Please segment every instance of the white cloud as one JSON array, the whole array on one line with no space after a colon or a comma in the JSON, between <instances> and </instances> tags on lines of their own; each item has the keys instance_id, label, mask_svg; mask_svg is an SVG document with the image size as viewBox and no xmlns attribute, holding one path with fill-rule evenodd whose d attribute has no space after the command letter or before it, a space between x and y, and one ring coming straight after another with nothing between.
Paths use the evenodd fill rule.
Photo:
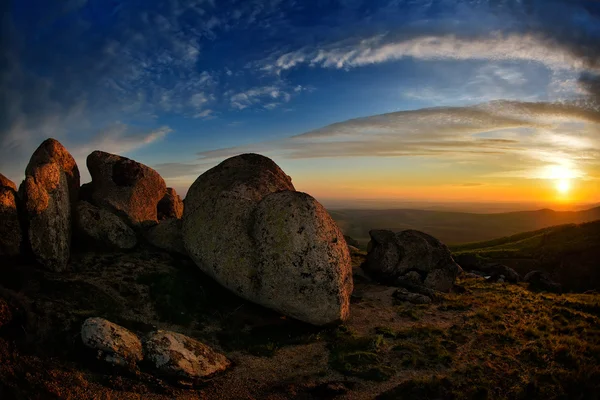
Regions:
<instances>
[{"instance_id":1,"label":"white cloud","mask_svg":"<svg viewBox=\"0 0 600 400\"><path fill-rule=\"evenodd\" d=\"M262 69L278 73L302 64L327 68L351 68L408 58L427 60L518 60L539 62L553 69L563 69L584 70L588 67L584 60L576 57L566 49L556 44L553 40L530 34L504 34L496 33L487 37L461 37L453 34L437 36L423 36L404 38L391 38L385 35L380 35L358 41L343 41L316 48L304 48L284 54L263 62ZM507 77L508 80L516 77Z\"/></svg>"},{"instance_id":2,"label":"white cloud","mask_svg":"<svg viewBox=\"0 0 600 400\"><path fill-rule=\"evenodd\" d=\"M284 102L288 102L291 98L290 94L283 90L277 86L269 85L271 86L255 87L243 92L241 92L234 94L230 97L230 103L232 107L241 110L245 109L249 107L263 104L263 108L272 109L281 103L271 101L274 99L279 99Z\"/></svg>"}]
</instances>

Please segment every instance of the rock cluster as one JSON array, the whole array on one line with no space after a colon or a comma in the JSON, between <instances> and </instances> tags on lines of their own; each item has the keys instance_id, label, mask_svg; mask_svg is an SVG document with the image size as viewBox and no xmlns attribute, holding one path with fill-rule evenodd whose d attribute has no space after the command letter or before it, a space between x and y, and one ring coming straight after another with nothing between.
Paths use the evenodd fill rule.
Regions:
<instances>
[{"instance_id":1,"label":"rock cluster","mask_svg":"<svg viewBox=\"0 0 600 400\"><path fill-rule=\"evenodd\" d=\"M506 282L515 284L521 281L521 277L516 271L509 267L500 263L486 261L472 254L462 254L455 257L456 262L466 271L468 271L474 274L485 278L490 282Z\"/></svg>"},{"instance_id":2,"label":"rock cluster","mask_svg":"<svg viewBox=\"0 0 600 400\"><path fill-rule=\"evenodd\" d=\"M386 284L404 286L409 288L423 286L430 289L443 292L449 292L452 288L457 277L461 270L460 266L454 261L448 248L438 240L431 236L415 230L407 230L396 233L384 230L371 230L370 234L371 238L368 247L367 261L362 266L365 271L379 281Z\"/></svg>"},{"instance_id":3,"label":"rock cluster","mask_svg":"<svg viewBox=\"0 0 600 400\"><path fill-rule=\"evenodd\" d=\"M83 246L97 250L127 250L146 243L168 252L190 257L203 271L240 296L294 318L317 325L323 325L345 320L349 315L349 301L353 286L350 257L346 241L338 227L321 204L307 194L296 191L289 177L271 159L255 154L246 154L230 158L200 176L189 190L185 206L175 190L167 187L161 176L153 169L128 158L95 150L86 159L92 181L81 186L78 166L67 150L56 140L48 139L34 152L26 169L26 176L17 194L15 185L2 176L0 180L0 233L0 256L15 256L27 251L45 268L60 273L68 268L72 247ZM114 358L118 352L105 349Z\"/></svg>"},{"instance_id":4,"label":"rock cluster","mask_svg":"<svg viewBox=\"0 0 600 400\"><path fill-rule=\"evenodd\" d=\"M151 364L154 371L163 376L190 381L194 381L225 370L231 363L226 357L199 341L175 332L159 330L151 333L142 340L133 332L102 318L89 318L83 322L81 330L81 339L85 346L98 351L99 358L111 364L125 367L136 368L138 363L145 359Z\"/></svg>"},{"instance_id":5,"label":"rock cluster","mask_svg":"<svg viewBox=\"0 0 600 400\"><path fill-rule=\"evenodd\" d=\"M271 159L255 154L244 154L226 160L199 177L189 189L183 216L183 239L188 254L203 271L240 296L300 320L319 325L345 320L349 314L349 300L353 285L349 252L342 233L326 211L315 199L304 193L296 192L290 178Z\"/></svg>"}]
</instances>

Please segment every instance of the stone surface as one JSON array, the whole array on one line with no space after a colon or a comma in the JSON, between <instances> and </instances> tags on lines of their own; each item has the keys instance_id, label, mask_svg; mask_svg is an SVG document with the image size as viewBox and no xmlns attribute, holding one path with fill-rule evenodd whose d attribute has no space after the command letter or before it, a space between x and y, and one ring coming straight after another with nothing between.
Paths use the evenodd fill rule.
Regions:
<instances>
[{"instance_id":1,"label":"stone surface","mask_svg":"<svg viewBox=\"0 0 600 400\"><path fill-rule=\"evenodd\" d=\"M137 242L136 233L117 216L106 210L95 206L85 201L79 201L76 208L75 219L75 224L76 232L82 236L78 239L82 242L86 242L94 247L113 249L130 249L136 246Z\"/></svg>"},{"instance_id":2,"label":"stone surface","mask_svg":"<svg viewBox=\"0 0 600 400\"><path fill-rule=\"evenodd\" d=\"M98 350L100 358L114 365L129 366L137 362L142 360L143 356L142 344L139 338L132 332L107 320L100 318L89 318L83 322L81 330L81 337L84 344L93 349Z\"/></svg>"},{"instance_id":3,"label":"stone surface","mask_svg":"<svg viewBox=\"0 0 600 400\"><path fill-rule=\"evenodd\" d=\"M18 203L19 199L16 190L16 185L0 173L0 256L14 257L20 254L23 235L19 217L19 207Z\"/></svg>"},{"instance_id":4,"label":"stone surface","mask_svg":"<svg viewBox=\"0 0 600 400\"><path fill-rule=\"evenodd\" d=\"M183 238L188 254L203 271L240 296L262 305L273 308L287 315L304 318L306 311L297 310L303 305L293 305L291 310L286 310L287 305L279 304L283 297L291 295L283 283L290 279L278 272L288 273L294 269L287 263L296 261L296 251L303 246L313 257L317 254L331 254L334 259L319 261L315 268L331 268L318 273L318 277L302 277L302 285L297 282L294 287L308 292L319 289L310 287L309 283L329 285L332 290L328 298L335 299L335 304L318 306L330 317L324 318L325 314L313 317L307 316L306 322L318 323L333 322L345 316L344 296L351 284L345 280L345 274L350 272L346 243L337 228L330 227L330 217L311 201L307 201L307 195L291 195L287 211L281 207L287 195L271 195L276 192L294 190L291 180L271 159L255 154L245 154L228 159L200 176L188 191L183 219ZM286 229L287 223L297 238L285 236L272 243L263 243L260 230L264 228L266 237L273 237L279 229ZM292 213L301 203L306 209L302 211L307 219L295 219ZM316 230L318 226L327 230L310 237L302 230ZM277 216L266 209L272 205L277 208ZM303 265L297 269L296 277L308 266ZM278 254L274 246L282 246L284 253ZM297 299L306 297L301 293L295 293ZM264 222L264 218L273 219L273 224ZM277 289L287 294L276 294ZM337 250L340 245L344 250Z\"/></svg>"},{"instance_id":5,"label":"stone surface","mask_svg":"<svg viewBox=\"0 0 600 400\"><path fill-rule=\"evenodd\" d=\"M266 196L256 208L253 237L260 255L258 267L249 291L253 296L253 301L303 321L318 325L322 325L347 319L349 315L349 299L353 288L350 256L347 245L339 228L321 204L307 194L293 191L283 191Z\"/></svg>"},{"instance_id":6,"label":"stone surface","mask_svg":"<svg viewBox=\"0 0 600 400\"><path fill-rule=\"evenodd\" d=\"M49 139L42 143L34 153L26 169L26 176L20 188L20 193L23 200L25 218L27 222L27 238L32 252L39 263L48 269L59 272L66 269L70 254L72 230L74 200L78 198L79 182L79 171L73 158L63 146L55 140Z\"/></svg>"},{"instance_id":7,"label":"stone surface","mask_svg":"<svg viewBox=\"0 0 600 400\"><path fill-rule=\"evenodd\" d=\"M169 252L187 255L187 252L183 243L182 228L182 221L179 219L173 218L160 221L158 224L148 229L146 233L146 240L151 244L156 247Z\"/></svg>"},{"instance_id":8,"label":"stone surface","mask_svg":"<svg viewBox=\"0 0 600 400\"><path fill-rule=\"evenodd\" d=\"M166 194L164 196L159 202L157 208L157 215L159 220L175 218L179 219L182 218L184 206L183 201L173 188L167 188Z\"/></svg>"},{"instance_id":9,"label":"stone surface","mask_svg":"<svg viewBox=\"0 0 600 400\"><path fill-rule=\"evenodd\" d=\"M398 301L405 302L409 302L415 304L430 304L432 301L430 297L420 294L416 293L412 293L405 289L402 288L397 290L393 293L393 297Z\"/></svg>"},{"instance_id":10,"label":"stone surface","mask_svg":"<svg viewBox=\"0 0 600 400\"><path fill-rule=\"evenodd\" d=\"M535 270L537 271L532 271L525 275L524 280L525 282L529 283L529 288L536 291L546 291L550 292L559 293L562 291L562 286L558 283L553 280L549 274L543 271L539 271Z\"/></svg>"},{"instance_id":11,"label":"stone surface","mask_svg":"<svg viewBox=\"0 0 600 400\"><path fill-rule=\"evenodd\" d=\"M502 264L498 263L483 263L479 266L479 270L486 274L490 276L490 280L494 281L498 281L502 275L504 281L511 283L518 283L521 279L520 275L515 271L511 268Z\"/></svg>"},{"instance_id":12,"label":"stone surface","mask_svg":"<svg viewBox=\"0 0 600 400\"><path fill-rule=\"evenodd\" d=\"M223 355L215 351L201 342L181 334L174 332L159 330L149 335L148 339L144 343L145 356L147 361L151 362L156 369L165 375L186 380L196 380L224 370L231 365L229 360Z\"/></svg>"},{"instance_id":13,"label":"stone surface","mask_svg":"<svg viewBox=\"0 0 600 400\"><path fill-rule=\"evenodd\" d=\"M381 282L392 285L402 282L408 282L414 280L414 274L409 278L404 276L414 271L418 273L425 287L439 291L446 292L450 291L461 269L454 261L448 248L438 240L431 236L415 230L407 230L396 233L384 230L370 230L371 241L369 242L367 260L363 267L368 273Z\"/></svg>"},{"instance_id":14,"label":"stone surface","mask_svg":"<svg viewBox=\"0 0 600 400\"><path fill-rule=\"evenodd\" d=\"M87 157L87 165L92 177L91 190L92 202L97 206L105 208L121 217L130 225L136 227L144 223L157 221L157 205L166 193L166 185L161 176L153 169L130 159L101 151L94 151Z\"/></svg>"}]
</instances>

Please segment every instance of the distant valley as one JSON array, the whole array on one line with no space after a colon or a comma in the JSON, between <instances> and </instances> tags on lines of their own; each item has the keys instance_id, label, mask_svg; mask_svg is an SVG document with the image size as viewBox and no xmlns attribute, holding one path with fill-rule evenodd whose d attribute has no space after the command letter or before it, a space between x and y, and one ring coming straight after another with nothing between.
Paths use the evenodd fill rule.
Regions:
<instances>
[{"instance_id":1,"label":"distant valley","mask_svg":"<svg viewBox=\"0 0 600 400\"><path fill-rule=\"evenodd\" d=\"M329 210L330 214L338 224L344 233L358 240L362 248L366 248L369 238L369 229L386 229L394 231L399 231L409 229L416 229L432 235L448 245L452 245L489 240L544 228L556 225L587 222L600 219L600 206L590 209L578 211L557 211L546 209L531 211L480 214L476 213L406 209L368 210L364 209L345 209Z\"/></svg>"}]
</instances>

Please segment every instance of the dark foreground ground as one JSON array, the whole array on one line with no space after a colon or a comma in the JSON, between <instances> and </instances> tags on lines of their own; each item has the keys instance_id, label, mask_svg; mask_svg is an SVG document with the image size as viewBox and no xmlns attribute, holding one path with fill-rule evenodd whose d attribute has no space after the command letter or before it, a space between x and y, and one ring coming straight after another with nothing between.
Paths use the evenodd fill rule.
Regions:
<instances>
[{"instance_id":1,"label":"dark foreground ground","mask_svg":"<svg viewBox=\"0 0 600 400\"><path fill-rule=\"evenodd\" d=\"M451 294L430 305L393 304L393 288L373 284L356 269L351 319L340 327L317 328L296 322L232 296L198 271L189 261L149 250L128 253L73 255L71 273L57 275L36 270L28 266L2 266L0 296L11 306L12 322L0 328L0 399L312 399L460 399L464 398L483 399L598 399L600 391L600 294L556 295L530 292L523 286L469 280L461 282L467 293ZM142 334L157 328L174 330L199 339L225 353L233 362L233 368L194 387L183 387L148 374L142 364L139 371L119 371L96 361L95 356L80 343L79 331L82 321L91 316L101 316ZM363 261L362 254L352 257L356 268Z\"/></svg>"}]
</instances>

